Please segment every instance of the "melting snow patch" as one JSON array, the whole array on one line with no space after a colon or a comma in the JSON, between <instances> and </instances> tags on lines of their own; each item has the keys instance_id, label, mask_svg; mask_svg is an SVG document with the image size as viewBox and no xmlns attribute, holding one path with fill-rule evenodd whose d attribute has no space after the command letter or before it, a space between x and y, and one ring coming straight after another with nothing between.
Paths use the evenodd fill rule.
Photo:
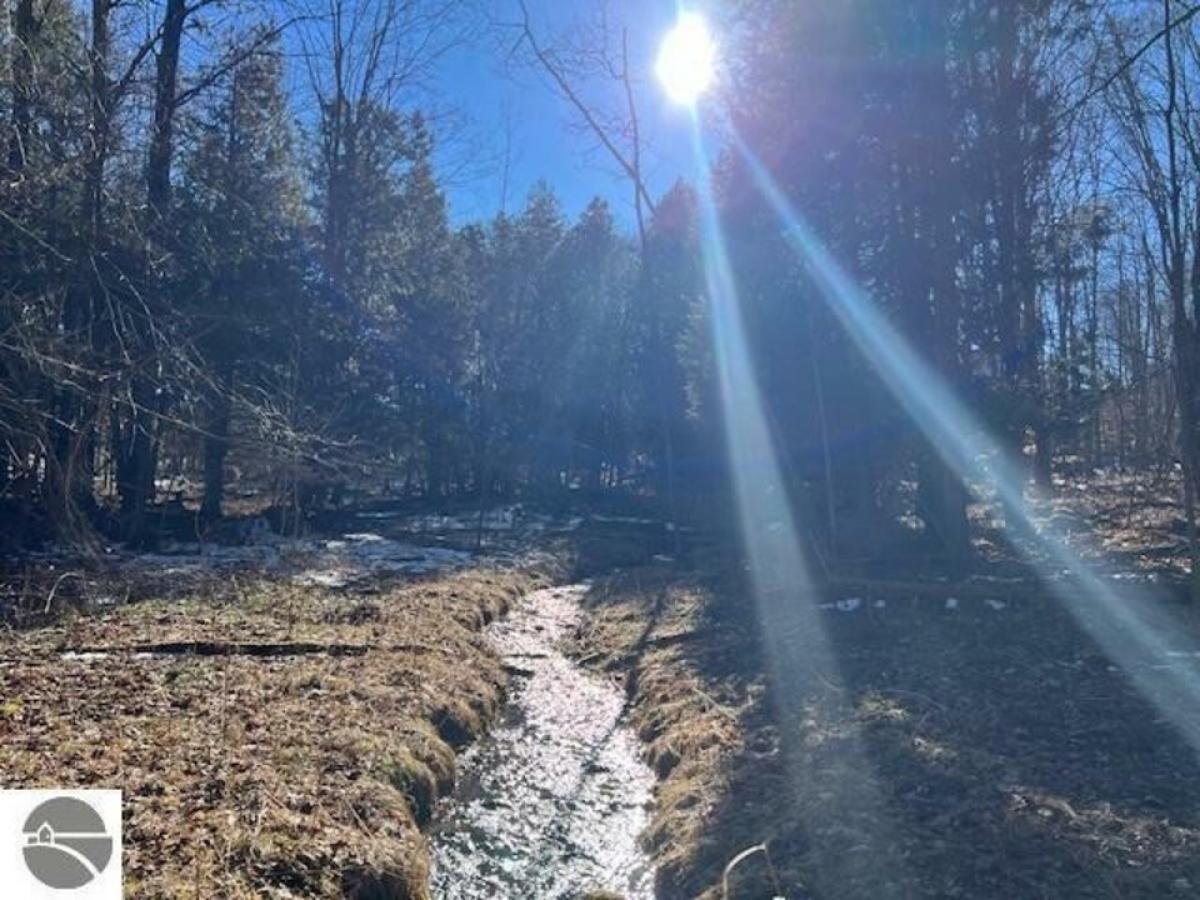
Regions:
<instances>
[{"instance_id":1,"label":"melting snow patch","mask_svg":"<svg viewBox=\"0 0 1200 900\"><path fill-rule=\"evenodd\" d=\"M590 516L591 521L603 523L622 524L654 525L657 524L655 520L648 518L614 515L594 514Z\"/></svg>"},{"instance_id":2,"label":"melting snow patch","mask_svg":"<svg viewBox=\"0 0 1200 900\"><path fill-rule=\"evenodd\" d=\"M836 608L843 612L853 612L860 608L862 604L862 599L855 597L850 597L836 602Z\"/></svg>"},{"instance_id":3,"label":"melting snow patch","mask_svg":"<svg viewBox=\"0 0 1200 900\"><path fill-rule=\"evenodd\" d=\"M415 515L388 511L370 511L357 514L360 520L392 520L405 530L413 532L470 532L481 528L485 531L513 531L520 530L536 532L551 530L573 530L581 525L583 520L579 517L562 519L545 514L528 511L518 503L489 509L483 513L482 522L478 510L449 514L419 514Z\"/></svg>"},{"instance_id":4,"label":"melting snow patch","mask_svg":"<svg viewBox=\"0 0 1200 900\"><path fill-rule=\"evenodd\" d=\"M945 601L945 609L950 610L956 610L958 607L958 599L955 597L947 597Z\"/></svg>"},{"instance_id":5,"label":"melting snow patch","mask_svg":"<svg viewBox=\"0 0 1200 900\"><path fill-rule=\"evenodd\" d=\"M345 534L344 539L324 542L322 548L315 553L309 567L295 576L293 580L302 585L338 588L372 576L402 574L426 574L433 571L454 569L465 565L471 558L470 553L446 548L422 547L393 541L372 533Z\"/></svg>"},{"instance_id":6,"label":"melting snow patch","mask_svg":"<svg viewBox=\"0 0 1200 900\"><path fill-rule=\"evenodd\" d=\"M1006 608L1006 604L1002 601L997 600L993 598L987 598L985 601L988 606L995 611L1000 611Z\"/></svg>"},{"instance_id":7,"label":"melting snow patch","mask_svg":"<svg viewBox=\"0 0 1200 900\"><path fill-rule=\"evenodd\" d=\"M282 539L272 535L256 542L238 546L190 543L168 543L162 552L131 555L114 555L113 562L159 576L186 576L242 567L267 570L291 575L294 582L301 585L337 588L378 575L419 575L460 568L472 559L471 553L442 547L429 547L395 541L370 532L349 533L338 539ZM98 605L114 605L116 598L106 597L98 601Z\"/></svg>"}]
</instances>

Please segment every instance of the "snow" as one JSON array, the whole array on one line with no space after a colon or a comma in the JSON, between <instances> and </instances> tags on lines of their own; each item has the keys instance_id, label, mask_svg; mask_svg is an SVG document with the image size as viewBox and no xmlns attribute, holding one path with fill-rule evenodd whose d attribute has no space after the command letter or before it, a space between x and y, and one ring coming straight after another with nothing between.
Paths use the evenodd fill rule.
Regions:
<instances>
[{"instance_id":1,"label":"snow","mask_svg":"<svg viewBox=\"0 0 1200 900\"><path fill-rule=\"evenodd\" d=\"M475 557L469 552L394 540L371 532L348 533L336 539L284 539L268 532L257 532L244 544L232 546L193 542L166 542L158 552L137 553L111 547L105 557L106 567L154 577L183 578L243 569L260 570L283 576L298 585L341 588L379 576L422 575L464 567ZM118 599L107 593L97 601L98 605L114 605Z\"/></svg>"},{"instance_id":2,"label":"snow","mask_svg":"<svg viewBox=\"0 0 1200 900\"><path fill-rule=\"evenodd\" d=\"M386 521L405 531L416 532L473 532L481 526L478 510L444 514L439 513L411 514L386 510L358 512L356 518L366 521ZM482 529L486 531L517 531L573 530L582 524L582 518L576 517L563 519L540 513L529 512L520 504L510 504L487 510L483 515Z\"/></svg>"},{"instance_id":3,"label":"snow","mask_svg":"<svg viewBox=\"0 0 1200 900\"><path fill-rule=\"evenodd\" d=\"M820 604L819 608L823 610L835 610L849 613L858 610L863 604L862 599L857 597L850 597L839 600L834 603L828 603Z\"/></svg>"},{"instance_id":4,"label":"snow","mask_svg":"<svg viewBox=\"0 0 1200 900\"><path fill-rule=\"evenodd\" d=\"M373 533L354 533L345 535L342 539L321 542L322 546L311 549L306 555L310 561L307 567L293 576L293 581L299 585L339 588L377 576L402 574L417 575L460 568L468 564L472 558L471 553L440 547L424 547L392 540Z\"/></svg>"}]
</instances>

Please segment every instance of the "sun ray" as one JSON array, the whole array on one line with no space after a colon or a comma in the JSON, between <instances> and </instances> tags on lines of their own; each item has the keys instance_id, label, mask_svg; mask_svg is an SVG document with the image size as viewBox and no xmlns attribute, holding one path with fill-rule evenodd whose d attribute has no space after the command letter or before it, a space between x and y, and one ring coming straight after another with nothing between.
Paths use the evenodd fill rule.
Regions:
<instances>
[{"instance_id":1,"label":"sun ray","mask_svg":"<svg viewBox=\"0 0 1200 900\"><path fill-rule=\"evenodd\" d=\"M1164 604L1133 586L1116 587L1070 549L1062 538L1038 525L1025 498L1023 476L988 430L880 312L877 307L822 244L750 148L735 132L733 142L758 188L779 219L793 248L806 265L829 307L867 359L875 365L885 384L942 458L966 484L990 479L1011 515L1008 527L1039 554L1029 558L1049 588L1093 639L1192 746L1200 752L1200 674L1192 663L1182 661L1180 645L1187 641L1190 654L1197 650Z\"/></svg>"},{"instance_id":2,"label":"sun ray","mask_svg":"<svg viewBox=\"0 0 1200 900\"><path fill-rule=\"evenodd\" d=\"M700 126L693 113L693 140L700 179L699 198L702 250L726 446L738 515L739 532L751 578L754 605L789 773L790 784L800 787L811 775L794 758L812 715L814 698L852 718L850 708L856 699L845 689L839 663L821 617L818 591L808 564L759 387L753 371L733 273L714 198ZM882 885L900 883L905 866L892 835L895 819L860 738L850 732L839 750L842 777L830 776L825 788L827 814L853 820L861 825L873 851L856 858L854 876L860 884L865 876ZM822 875L834 881L843 876L833 869L850 862L832 847L814 856L830 869ZM822 841L820 823L812 822L813 841Z\"/></svg>"}]
</instances>

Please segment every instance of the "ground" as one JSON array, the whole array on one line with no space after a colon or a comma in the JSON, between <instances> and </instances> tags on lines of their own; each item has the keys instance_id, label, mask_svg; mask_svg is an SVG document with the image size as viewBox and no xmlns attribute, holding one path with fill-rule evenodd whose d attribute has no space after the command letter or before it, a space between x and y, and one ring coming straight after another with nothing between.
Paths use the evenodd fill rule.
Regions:
<instances>
[{"instance_id":1,"label":"ground","mask_svg":"<svg viewBox=\"0 0 1200 900\"><path fill-rule=\"evenodd\" d=\"M1076 618L1045 591L997 586L956 597L943 584L923 595L906 585L850 597L835 585L822 588L820 617L837 665L770 690L751 589L728 560L685 576L661 565L597 581L590 596L591 626L580 637L578 656L592 665L630 671L630 712L662 781L650 841L660 865L659 890L663 899L731 897L1141 898L1190 897L1200 892L1200 759L1078 625ZM1073 521L1090 547L1127 550L1127 557L1168 577L1182 564L1178 516L1155 490L1139 493L1151 502L1129 504L1128 485L1111 475L1089 491L1064 490L1044 511L1059 521ZM1173 656L1142 662L1151 666L1192 665ZM728 863L760 844L767 852L752 852L727 872ZM1177 620L1194 630L1195 618L1183 613Z\"/></svg>"},{"instance_id":2,"label":"ground","mask_svg":"<svg viewBox=\"0 0 1200 900\"><path fill-rule=\"evenodd\" d=\"M0 636L0 743L5 747L5 786L114 787L125 791L126 896L144 898L215 897L426 897L426 848L418 827L454 776L454 748L481 733L498 708L505 679L498 662L479 637L480 628L537 580L530 574L474 570L414 583L386 584L370 593L335 591L269 577L241 578L234 596L215 601L212 595L138 602L97 615L69 616L53 625Z\"/></svg>"},{"instance_id":3,"label":"ground","mask_svg":"<svg viewBox=\"0 0 1200 900\"><path fill-rule=\"evenodd\" d=\"M751 590L737 556L706 547L698 565L677 566L659 527L631 520L559 534L578 573L592 577L584 621L569 648L580 663L620 677L628 688L629 716L660 783L646 841L656 861L661 900L732 898L1170 898L1200 894L1200 759L1059 602L1028 580L984 579L961 591L945 582L914 590L914 575L867 589L825 582L815 598L834 664L773 684ZM360 568L324 565L294 574L225 572L194 580L135 582L127 599L86 613L70 611L68 582L52 602L42 601L61 577L45 572L21 585L23 628L0 635L0 732L7 785L120 787L126 792L127 890L130 897L425 897L428 856L420 829L455 776L455 749L484 732L502 700L506 673L479 630L524 591L565 571L546 562L414 577L369 568L407 555L373 541L350 541ZM1167 485L1130 487L1125 476L1100 472L1089 490L1065 483L1040 512L1081 548L1168 584L1181 575L1180 520ZM982 544L983 569L1010 578L1021 569L995 542ZM1179 646L1196 644L1196 616L1169 599L1180 626ZM1150 668L1194 664L1171 654L1140 662ZM87 582L88 598L114 597L111 585Z\"/></svg>"}]
</instances>

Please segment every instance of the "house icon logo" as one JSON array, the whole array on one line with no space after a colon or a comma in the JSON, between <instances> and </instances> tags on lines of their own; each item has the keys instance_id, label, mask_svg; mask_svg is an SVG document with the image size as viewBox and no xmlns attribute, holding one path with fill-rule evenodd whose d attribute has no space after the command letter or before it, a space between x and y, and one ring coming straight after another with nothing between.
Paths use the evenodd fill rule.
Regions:
<instances>
[{"instance_id":1,"label":"house icon logo","mask_svg":"<svg viewBox=\"0 0 1200 900\"><path fill-rule=\"evenodd\" d=\"M24 843L23 852L26 865L30 872L39 882L52 889L67 890L80 888L89 884L105 870L113 856L114 842L100 815L90 804L74 797L59 796L42 802L27 817L23 830Z\"/></svg>"}]
</instances>

